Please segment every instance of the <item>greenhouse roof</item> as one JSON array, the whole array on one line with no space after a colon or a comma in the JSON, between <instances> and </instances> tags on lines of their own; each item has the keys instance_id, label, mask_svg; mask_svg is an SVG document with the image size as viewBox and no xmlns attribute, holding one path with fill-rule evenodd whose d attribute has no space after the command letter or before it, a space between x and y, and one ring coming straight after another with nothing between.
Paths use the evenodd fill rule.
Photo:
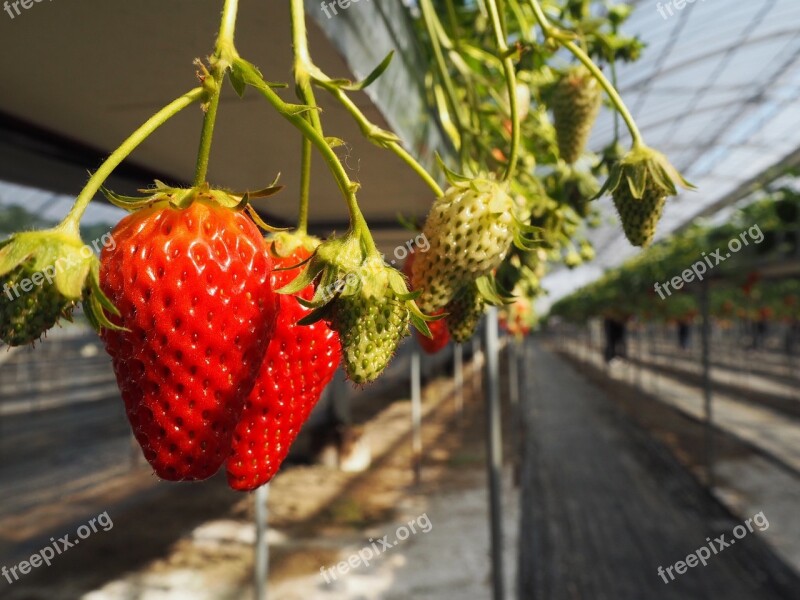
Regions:
<instances>
[{"instance_id":1,"label":"greenhouse roof","mask_svg":"<svg viewBox=\"0 0 800 600\"><path fill-rule=\"evenodd\" d=\"M800 158L800 3L796 0L660 0L638 0L624 31L638 35L649 44L639 62L618 66L619 85L649 144L665 153L699 189L669 201L659 232L662 237L680 228L699 215L708 215L741 199L771 166ZM191 59L208 51L216 26L216 11L200 4L161 4L156 12L143 5L115 5L95 0L79 5L43 4L16 19L0 18L0 66L5 74L0 106L0 178L49 190L40 195L11 188L0 189L0 197L31 205L50 197L48 217L62 211L53 193L64 203L78 191L89 170L151 112L192 85ZM412 85L423 70L402 3L360 3L328 20L313 0L307 0L308 11L319 24L312 28L312 52L320 66L331 74L363 76L392 48L398 51L389 73L357 101L370 118L399 132L413 150L430 158L432 150L443 146L436 121L425 114L421 85ZM224 116L216 138L210 174L214 181L241 188L265 184L280 170L288 191L259 207L279 224L289 223L294 216L298 173L299 139L294 131L251 97L239 102L226 95ZM339 106L320 94L330 133L349 141L347 165L362 184L363 211L385 249L408 237L395 218L398 213L423 215L432 198L429 191L394 157L374 150ZM197 138L197 115L181 115L133 154L134 164L109 183L123 193L158 176L172 182L184 181L191 175ZM290 44L287 6L278 2L267 11L248 4L237 37L242 51L267 67L270 79L290 79ZM597 262L577 269L555 271L545 280L552 299L562 296L638 251L623 238L610 200L599 200L604 226L588 233L598 251ZM322 231L347 227L346 210L321 161L315 161L313 224ZM592 146L599 150L614 138L614 119L606 111L595 129ZM94 35L74 36L72 30L93 31ZM149 43L141 44L141 30L147 30ZM97 219L114 217L102 209ZM47 37L46 46L34 41Z\"/></svg>"},{"instance_id":2,"label":"greenhouse roof","mask_svg":"<svg viewBox=\"0 0 800 600\"><path fill-rule=\"evenodd\" d=\"M697 217L709 215L747 195L758 180L776 164L800 162L800 4L795 0L701 0L694 2L637 0L625 31L639 36L648 43L641 60L631 65L619 65L618 85L648 144L665 153L697 188L669 201L657 234L662 239ZM612 203L606 197L598 202L605 219L603 227L588 234L599 254L595 262L572 271L558 270L545 279L552 300L598 277L605 268L616 265L637 252L621 234ZM595 130L591 146L598 150L614 139L614 120L610 113L603 114Z\"/></svg>"}]
</instances>

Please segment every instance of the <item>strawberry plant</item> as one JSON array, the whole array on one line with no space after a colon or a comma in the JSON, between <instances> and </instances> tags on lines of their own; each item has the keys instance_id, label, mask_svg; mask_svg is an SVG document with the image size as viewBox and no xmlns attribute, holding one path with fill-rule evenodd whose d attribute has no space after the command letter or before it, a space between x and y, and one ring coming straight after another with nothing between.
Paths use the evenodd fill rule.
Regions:
<instances>
[{"instance_id":1,"label":"strawberry plant","mask_svg":"<svg viewBox=\"0 0 800 600\"><path fill-rule=\"evenodd\" d=\"M220 29L211 57L197 63L198 85L165 106L132 133L91 176L64 221L50 230L14 234L0 245L0 340L13 345L31 343L81 302L88 320L100 333L112 360L132 431L157 475L168 480L205 479L225 465L232 489L251 490L271 480L340 361L351 381L362 386L379 377L412 327L429 353L470 338L488 305L507 305L508 327L524 332L532 319L528 301L543 292L539 281L555 260L575 267L595 255L583 232L596 221L591 201L600 193L611 193L630 242L644 247L651 242L666 199L687 184L663 155L648 147L613 83L614 61L635 61L643 44L619 33L630 9L620 4L597 16L584 0L503 0L419 0L418 34L432 69L424 78L426 96L448 139L435 173L424 169L398 136L371 122L353 98L391 68L391 53L361 82L329 76L314 63L308 46L304 2L290 0L295 100L286 99L282 84L268 81L256 65L240 55L234 41L239 1L224 0ZM302 139L298 226L279 233L262 221L249 201L279 192L277 184L238 193L209 183L207 176L222 89L228 81L239 95L254 93L297 130ZM423 227L430 249L416 255L405 276L384 261L359 204L360 185L352 181L336 150L344 141L326 135L316 93L329 94L374 145L397 156L431 190L431 207ZM124 197L102 187L109 176L136 148L179 112L196 105L203 107L200 140L191 186L173 188L159 181L136 197ZM337 185L349 215L348 230L319 240L308 235L312 159L316 150ZM80 238L80 221L91 200L102 191L111 202L131 212L114 229L115 246L96 258ZM621 149L620 139L596 156L586 146L603 98L630 132L630 149ZM609 81L600 65L612 66ZM271 233L266 241L258 227Z\"/></svg>"}]
</instances>

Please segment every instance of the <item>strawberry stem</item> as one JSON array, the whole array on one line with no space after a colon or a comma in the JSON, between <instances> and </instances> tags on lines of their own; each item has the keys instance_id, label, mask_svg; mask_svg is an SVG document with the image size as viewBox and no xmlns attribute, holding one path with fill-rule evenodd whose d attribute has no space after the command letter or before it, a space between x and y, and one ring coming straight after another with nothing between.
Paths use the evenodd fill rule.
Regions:
<instances>
[{"instance_id":1,"label":"strawberry stem","mask_svg":"<svg viewBox=\"0 0 800 600\"><path fill-rule=\"evenodd\" d=\"M291 14L294 60L293 65L297 96L302 103L313 108L305 118L320 136L324 136L315 97L308 72L304 65L310 60L308 48L304 6L302 0L291 0ZM302 142L300 193L300 203L297 230L302 233L307 233L308 213L310 194L312 151L312 143L305 135Z\"/></svg>"},{"instance_id":2,"label":"strawberry stem","mask_svg":"<svg viewBox=\"0 0 800 600\"><path fill-rule=\"evenodd\" d=\"M352 231L361 238L370 255L379 254L369 229L358 204L355 193L358 186L351 181L339 159L325 138L311 81L311 72L314 68L309 53L303 0L291 0L290 4L292 25L294 60L294 73L297 92L300 100L311 109L302 114L290 113L287 106L266 84L257 88L274 107L303 133L305 140L315 145L322 154L339 186L348 206ZM310 181L310 152L306 163L305 147L302 166L304 177L308 178L304 184L301 179L301 190L300 227L304 227L303 220L307 227L308 196Z\"/></svg>"},{"instance_id":3,"label":"strawberry stem","mask_svg":"<svg viewBox=\"0 0 800 600\"><path fill-rule=\"evenodd\" d=\"M509 99L510 114L512 125L510 154L503 180L507 181L511 178L515 170L518 158L520 141L520 120L518 112L518 100L516 90L516 76L514 66L507 43L505 29L501 9L504 5L503 0L486 0L490 14L492 27L500 55L502 59Z\"/></svg>"},{"instance_id":4,"label":"strawberry stem","mask_svg":"<svg viewBox=\"0 0 800 600\"><path fill-rule=\"evenodd\" d=\"M225 0L223 8L221 26L215 46L215 51L211 61L211 81L205 82L211 91L210 99L206 108L197 159L194 181L194 187L202 185L206 180L215 124L225 75L236 55L234 44L234 37L236 21L238 10L238 0Z\"/></svg>"},{"instance_id":5,"label":"strawberry stem","mask_svg":"<svg viewBox=\"0 0 800 600\"><path fill-rule=\"evenodd\" d=\"M430 188L438 196L444 193L435 180L399 142L381 137L382 131L371 122L339 86L321 84L352 116L367 139L380 146L390 150L408 165ZM320 78L327 79L313 63L308 48L304 6L302 0L291 0L292 25L294 49L294 73L299 98L304 104L315 107L317 106L313 93L311 73L317 73ZM315 128L322 134L318 111L313 111L310 117Z\"/></svg>"},{"instance_id":6,"label":"strawberry stem","mask_svg":"<svg viewBox=\"0 0 800 600\"><path fill-rule=\"evenodd\" d=\"M621 97L615 88L585 51L569 39L566 34L552 27L537 0L529 0L536 19L546 39L552 39L558 42L573 54L592 74L606 92L617 111L621 115L629 130L632 138L632 148L644 146L642 136L633 118Z\"/></svg>"},{"instance_id":7,"label":"strawberry stem","mask_svg":"<svg viewBox=\"0 0 800 600\"><path fill-rule=\"evenodd\" d=\"M312 143L305 137L303 137L301 155L300 200L297 229L298 233L306 234L308 227L308 214L310 191L311 170L312 156Z\"/></svg>"},{"instance_id":8,"label":"strawberry stem","mask_svg":"<svg viewBox=\"0 0 800 600\"><path fill-rule=\"evenodd\" d=\"M132 134L109 156L92 176L78 196L71 210L59 227L64 231L78 233L80 220L89 204L106 180L121 162L127 158L137 147L163 124L182 110L206 97L206 90L202 87L197 87L178 98L163 108L149 119Z\"/></svg>"},{"instance_id":9,"label":"strawberry stem","mask_svg":"<svg viewBox=\"0 0 800 600\"><path fill-rule=\"evenodd\" d=\"M215 84L208 103L205 108L205 112L193 184L196 187L202 185L206 181L214 128L221 94L222 80L224 76L224 72L219 76L220 69L215 66L213 77Z\"/></svg>"},{"instance_id":10,"label":"strawberry stem","mask_svg":"<svg viewBox=\"0 0 800 600\"><path fill-rule=\"evenodd\" d=\"M424 23L430 39L436 65L442 84L446 100L451 112L459 137L463 137L464 127L464 121L455 87L446 64L437 28L438 18L431 0L421 0L419 2ZM459 150L463 143L463 139L456 140Z\"/></svg>"}]
</instances>

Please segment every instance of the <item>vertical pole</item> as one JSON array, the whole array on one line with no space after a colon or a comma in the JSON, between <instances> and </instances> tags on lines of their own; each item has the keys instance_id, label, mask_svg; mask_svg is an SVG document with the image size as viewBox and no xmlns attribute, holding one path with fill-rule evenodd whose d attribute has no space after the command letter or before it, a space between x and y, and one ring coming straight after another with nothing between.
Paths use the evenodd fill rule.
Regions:
<instances>
[{"instance_id":1,"label":"vertical pole","mask_svg":"<svg viewBox=\"0 0 800 600\"><path fill-rule=\"evenodd\" d=\"M412 440L412 461L415 484L419 484L421 480L421 467L422 447L421 424L421 361L420 352L418 344L414 343L411 358L411 368Z\"/></svg>"},{"instance_id":2,"label":"vertical pole","mask_svg":"<svg viewBox=\"0 0 800 600\"><path fill-rule=\"evenodd\" d=\"M714 487L713 450L713 423L712 400L712 386L710 368L710 348L711 326L709 306L709 297L708 282L704 279L701 290L701 302L702 324L701 334L702 348L702 362L703 374L702 378L704 399L705 435L704 443L705 447L706 478L709 489Z\"/></svg>"},{"instance_id":3,"label":"vertical pole","mask_svg":"<svg viewBox=\"0 0 800 600\"><path fill-rule=\"evenodd\" d=\"M487 397L486 408L489 498L493 592L493 600L504 600L503 541L502 518L502 497L501 493L502 477L502 441L500 395L499 366L498 314L497 307L491 307L488 312L485 328L485 353Z\"/></svg>"},{"instance_id":4,"label":"vertical pole","mask_svg":"<svg viewBox=\"0 0 800 600\"><path fill-rule=\"evenodd\" d=\"M518 362L518 348L516 339L512 336L507 346L508 350L508 367L509 389L509 398L512 406L518 405L520 392Z\"/></svg>"},{"instance_id":5,"label":"vertical pole","mask_svg":"<svg viewBox=\"0 0 800 600\"><path fill-rule=\"evenodd\" d=\"M455 344L454 351L454 379L455 389L456 411L459 418L463 418L463 407L464 403L463 388L463 344Z\"/></svg>"},{"instance_id":6,"label":"vertical pole","mask_svg":"<svg viewBox=\"0 0 800 600\"><path fill-rule=\"evenodd\" d=\"M480 398L482 385L482 379L480 367L480 358L481 354L480 339L480 335L476 333L472 340L472 362L473 366L472 389L473 398L477 399ZM478 331L480 331L480 327L479 325Z\"/></svg>"},{"instance_id":7,"label":"vertical pole","mask_svg":"<svg viewBox=\"0 0 800 600\"><path fill-rule=\"evenodd\" d=\"M254 494L256 530L254 575L255 600L267 600L267 593L268 554L267 531L267 506L269 491L269 483L256 489Z\"/></svg>"},{"instance_id":8,"label":"vertical pole","mask_svg":"<svg viewBox=\"0 0 800 600\"><path fill-rule=\"evenodd\" d=\"M519 366L520 356L522 351L515 336L511 336L507 345L508 353L507 359L508 367L508 378L509 400L512 412L511 419L514 424L511 431L513 452L512 460L513 470L513 483L515 487L519 487L521 478L521 456L523 431L520 424L522 420L522 410L520 404L520 371Z\"/></svg>"}]
</instances>

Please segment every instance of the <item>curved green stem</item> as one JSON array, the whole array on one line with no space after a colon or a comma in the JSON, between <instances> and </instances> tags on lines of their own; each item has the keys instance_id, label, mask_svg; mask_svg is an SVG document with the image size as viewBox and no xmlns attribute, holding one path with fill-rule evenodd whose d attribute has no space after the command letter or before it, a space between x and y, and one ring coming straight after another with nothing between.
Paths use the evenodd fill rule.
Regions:
<instances>
[{"instance_id":1,"label":"curved green stem","mask_svg":"<svg viewBox=\"0 0 800 600\"><path fill-rule=\"evenodd\" d=\"M460 135L463 137L464 127L458 99L452 79L446 65L437 29L438 18L430 0L420 0L420 5L424 23L431 41L435 61L443 86L445 92L445 96L450 107L454 121Z\"/></svg>"},{"instance_id":2,"label":"curved green stem","mask_svg":"<svg viewBox=\"0 0 800 600\"><path fill-rule=\"evenodd\" d=\"M232 62L232 58L235 54L234 39L236 20L238 9L238 0L225 0L223 8L221 25L215 46L215 51L211 63L211 76L213 83L207 82L212 91L210 99L205 114L198 153L194 179L194 186L198 186L204 183L206 179L215 124L225 75Z\"/></svg>"},{"instance_id":3,"label":"curved green stem","mask_svg":"<svg viewBox=\"0 0 800 600\"><path fill-rule=\"evenodd\" d=\"M504 182L509 180L514 173L518 159L520 140L520 121L518 112L516 88L516 74L507 43L503 18L498 5L502 6L502 0L487 0L488 9L490 14L492 26L495 36L498 49L502 58L509 100L510 113L512 124L512 137L510 154L507 167L503 177Z\"/></svg>"},{"instance_id":4,"label":"curved green stem","mask_svg":"<svg viewBox=\"0 0 800 600\"><path fill-rule=\"evenodd\" d=\"M303 114L285 102L263 80L250 82L280 114L303 134L318 150L322 155L349 207L352 228L359 233L369 233L365 220L358 205L355 193L358 186L351 181L339 159L324 137L309 121ZM368 248L377 254L377 250L370 235L365 236Z\"/></svg>"},{"instance_id":5,"label":"curved green stem","mask_svg":"<svg viewBox=\"0 0 800 600\"><path fill-rule=\"evenodd\" d=\"M548 19L537 0L529 0L536 19L545 37L556 40L572 53L592 74L605 91L618 112L625 122L632 138L632 146L636 148L644 145L643 139L636 123L618 92L586 52L577 45L551 26Z\"/></svg>"},{"instance_id":6,"label":"curved green stem","mask_svg":"<svg viewBox=\"0 0 800 600\"><path fill-rule=\"evenodd\" d=\"M312 109L304 115L290 114L281 106L286 106L268 86L258 86L267 99L284 117L301 130L304 136L304 165L310 165L310 146L315 145L322 154L347 202L350 215L352 232L359 236L365 245L369 254L374 255L379 254L371 234L356 199L355 192L358 186L351 182L340 161L325 138L312 85L311 73L317 70L312 61L308 48L304 3L300 0L291 0L290 5L291 10L294 56L294 73L299 99ZM439 196L443 193L436 183L424 169L398 143L392 142L386 146L407 162L427 182L432 185ZM339 87L331 90L334 95L354 117L365 132L375 128ZM301 183L301 223L307 219L308 188L304 190ZM309 151L306 156L306 145Z\"/></svg>"},{"instance_id":7,"label":"curved green stem","mask_svg":"<svg viewBox=\"0 0 800 600\"><path fill-rule=\"evenodd\" d=\"M178 98L163 108L149 119L132 134L109 156L92 176L78 196L74 205L65 219L62 223L64 229L72 230L77 233L79 222L87 207L105 181L122 161L126 159L138 146L163 124L182 110L195 103L203 100L207 93L204 87L197 87Z\"/></svg>"},{"instance_id":8,"label":"curved green stem","mask_svg":"<svg viewBox=\"0 0 800 600\"><path fill-rule=\"evenodd\" d=\"M317 104L307 71L304 66L310 59L308 48L304 6L302 0L291 0L291 15L294 59L294 73L298 98L303 104L316 108ZM301 233L307 233L311 178L312 150L312 143L307 137L303 137L301 156L301 171L299 213L297 230ZM319 134L323 135L320 118L317 110L312 110L307 116L311 124Z\"/></svg>"},{"instance_id":9,"label":"curved green stem","mask_svg":"<svg viewBox=\"0 0 800 600\"><path fill-rule=\"evenodd\" d=\"M422 166L398 141L385 137L385 132L371 122L341 88L331 85L322 85L351 115L359 126L364 136L377 145L391 151L408 165L439 198L444 192L432 176Z\"/></svg>"}]
</instances>

